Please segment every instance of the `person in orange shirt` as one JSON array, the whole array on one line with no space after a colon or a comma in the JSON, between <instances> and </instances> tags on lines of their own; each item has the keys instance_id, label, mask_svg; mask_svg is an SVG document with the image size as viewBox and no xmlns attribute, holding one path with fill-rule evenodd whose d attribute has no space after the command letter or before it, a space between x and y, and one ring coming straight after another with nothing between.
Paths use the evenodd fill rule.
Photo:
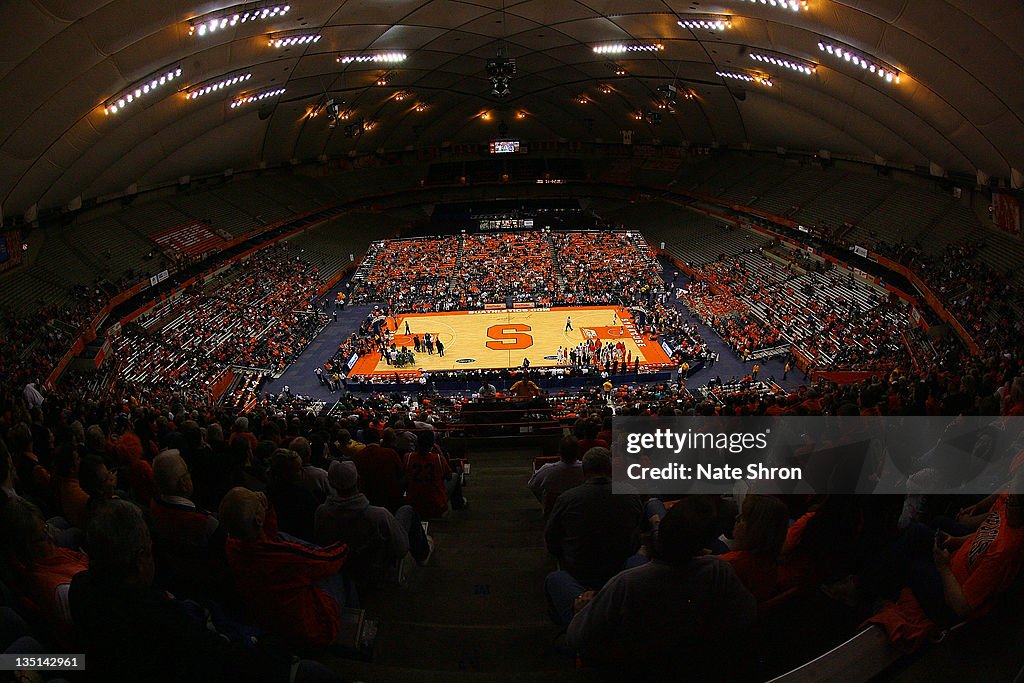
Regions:
<instances>
[{"instance_id":1,"label":"person in orange shirt","mask_svg":"<svg viewBox=\"0 0 1024 683\"><path fill-rule=\"evenodd\" d=\"M1017 575L1024 560L1024 471L1020 471L1011 487L1012 493L1002 494L995 502L985 519L974 533L963 537L952 537L942 534L937 537L932 556L940 579L945 603L960 619L984 613L991 607L991 598L1007 589Z\"/></svg>"},{"instance_id":2,"label":"person in orange shirt","mask_svg":"<svg viewBox=\"0 0 1024 683\"><path fill-rule=\"evenodd\" d=\"M57 510L72 526L82 530L86 529L89 494L81 488L78 478L78 471L80 463L80 457L76 447L66 445L58 449L55 457Z\"/></svg>"},{"instance_id":3,"label":"person in orange shirt","mask_svg":"<svg viewBox=\"0 0 1024 683\"><path fill-rule=\"evenodd\" d=\"M924 614L941 627L984 615L991 608L994 598L1010 586L1024 562L1024 470L1020 469L1008 490L997 497L985 518L974 532L965 536L953 537L943 532L934 532L923 524L914 524L897 541L888 557L873 564L859 582L851 576L840 592L868 599L879 596L891 597L900 588L908 588Z\"/></svg>"},{"instance_id":4,"label":"person in orange shirt","mask_svg":"<svg viewBox=\"0 0 1024 683\"><path fill-rule=\"evenodd\" d=\"M84 553L57 546L39 508L26 500L19 498L8 502L0 512L0 534L4 539L3 560L8 570L5 580L12 581L12 587L21 598L23 607L62 645L70 645L72 638L72 625L68 599L71 580L74 575L88 568L88 558Z\"/></svg>"}]
</instances>

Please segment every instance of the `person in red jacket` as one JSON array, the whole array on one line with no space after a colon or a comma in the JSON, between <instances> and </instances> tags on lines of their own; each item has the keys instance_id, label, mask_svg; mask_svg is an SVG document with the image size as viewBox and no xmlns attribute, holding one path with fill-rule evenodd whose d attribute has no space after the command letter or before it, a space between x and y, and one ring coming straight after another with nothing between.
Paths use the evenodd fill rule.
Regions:
<instances>
[{"instance_id":1,"label":"person in red jacket","mask_svg":"<svg viewBox=\"0 0 1024 683\"><path fill-rule=\"evenodd\" d=\"M348 556L348 547L340 542L323 548L294 542L273 540L266 536L264 530L267 508L266 497L241 487L235 487L227 493L220 506L220 522L229 534L225 547L226 559L240 595L260 626L277 635L293 646L304 648L321 648L331 645L339 635L341 611L349 599L341 572Z\"/></svg>"},{"instance_id":2,"label":"person in red jacket","mask_svg":"<svg viewBox=\"0 0 1024 683\"><path fill-rule=\"evenodd\" d=\"M418 433L416 448L406 456L405 467L407 486L407 501L422 519L440 518L447 512L450 500L453 509L462 509L468 505L462 494L457 475L453 473L450 464L436 445L433 431L427 430Z\"/></svg>"},{"instance_id":3,"label":"person in red jacket","mask_svg":"<svg viewBox=\"0 0 1024 683\"><path fill-rule=\"evenodd\" d=\"M143 459L144 449L142 441L136 433L130 430L130 423L127 429L119 435L113 447L117 461L119 473L119 481L132 495L134 500L143 507L148 507L156 491L152 468L149 462Z\"/></svg>"}]
</instances>

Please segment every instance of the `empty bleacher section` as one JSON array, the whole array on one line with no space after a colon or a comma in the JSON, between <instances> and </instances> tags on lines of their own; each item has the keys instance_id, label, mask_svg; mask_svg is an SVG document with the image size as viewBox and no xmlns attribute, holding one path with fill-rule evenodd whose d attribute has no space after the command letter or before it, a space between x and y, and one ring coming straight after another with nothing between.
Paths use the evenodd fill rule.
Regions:
<instances>
[{"instance_id":1,"label":"empty bleacher section","mask_svg":"<svg viewBox=\"0 0 1024 683\"><path fill-rule=\"evenodd\" d=\"M269 176L262 176L255 179L255 190L265 196L274 197L276 201L287 209L289 215L300 214L324 206L335 203L336 198L332 190L323 185L313 178L304 176L285 174L276 174Z\"/></svg>"},{"instance_id":2,"label":"empty bleacher section","mask_svg":"<svg viewBox=\"0 0 1024 683\"><path fill-rule=\"evenodd\" d=\"M980 258L990 263L997 272L1011 277L1020 281L1024 276L1020 267L1024 260L1024 242L1020 239L1002 232L987 230L975 230L970 234L981 242L978 251Z\"/></svg>"},{"instance_id":3,"label":"empty bleacher section","mask_svg":"<svg viewBox=\"0 0 1024 683\"><path fill-rule=\"evenodd\" d=\"M834 169L825 171L815 165L801 168L787 179L768 188L749 205L774 214L791 217L805 204L811 200L819 197L843 180L845 173Z\"/></svg>"},{"instance_id":4,"label":"empty bleacher section","mask_svg":"<svg viewBox=\"0 0 1024 683\"><path fill-rule=\"evenodd\" d=\"M480 183L495 183L507 180L511 182L533 182L547 179L562 180L582 180L585 176L583 163L577 159L559 158L550 159L526 157L519 158L497 157L477 160L435 163L430 165L425 177L427 185L455 185L464 182L471 184Z\"/></svg>"},{"instance_id":5,"label":"empty bleacher section","mask_svg":"<svg viewBox=\"0 0 1024 683\"><path fill-rule=\"evenodd\" d=\"M207 223L216 230L223 230L235 237L242 236L260 225L253 217L242 208L224 200L216 192L204 192L185 193L174 198L174 204L185 214L190 218Z\"/></svg>"},{"instance_id":6,"label":"empty bleacher section","mask_svg":"<svg viewBox=\"0 0 1024 683\"><path fill-rule=\"evenodd\" d=\"M746 206L752 205L760 197L773 188L785 183L801 169L795 165L782 165L762 159L762 164L756 172L751 172L731 186L720 195L714 195L735 203Z\"/></svg>"},{"instance_id":7,"label":"empty bleacher section","mask_svg":"<svg viewBox=\"0 0 1024 683\"><path fill-rule=\"evenodd\" d=\"M636 170L643 161L631 158L614 158L590 162L587 166L590 176L601 182L628 185L634 184L634 175Z\"/></svg>"},{"instance_id":8,"label":"empty bleacher section","mask_svg":"<svg viewBox=\"0 0 1024 683\"><path fill-rule=\"evenodd\" d=\"M634 172L633 179L636 184L643 186L664 186L670 184L678 173L682 163L682 159L669 158L667 159L645 159Z\"/></svg>"},{"instance_id":9,"label":"empty bleacher section","mask_svg":"<svg viewBox=\"0 0 1024 683\"><path fill-rule=\"evenodd\" d=\"M880 206L892 190L892 182L877 176L860 173L849 173L841 181L821 194L806 201L792 217L796 222L806 225L826 226L832 230L842 227L844 223L856 224L864 217Z\"/></svg>"},{"instance_id":10,"label":"empty bleacher section","mask_svg":"<svg viewBox=\"0 0 1024 683\"><path fill-rule=\"evenodd\" d=\"M745 179L752 177L757 177L769 160L755 157L716 157L711 160L702 162L687 170L686 177L698 181L690 186L694 192L719 197L724 196L730 188L745 185Z\"/></svg>"},{"instance_id":11,"label":"empty bleacher section","mask_svg":"<svg viewBox=\"0 0 1024 683\"><path fill-rule=\"evenodd\" d=\"M124 209L116 214L117 219L135 233L145 237L157 232L178 226L196 219L182 211L176 197L169 200L159 200L140 202Z\"/></svg>"},{"instance_id":12,"label":"empty bleacher section","mask_svg":"<svg viewBox=\"0 0 1024 683\"><path fill-rule=\"evenodd\" d=\"M426 171L421 165L411 164L412 165L386 166L382 167L372 166L332 173L315 179L333 194L336 201L346 202L368 197L408 191L418 186Z\"/></svg>"},{"instance_id":13,"label":"empty bleacher section","mask_svg":"<svg viewBox=\"0 0 1024 683\"><path fill-rule=\"evenodd\" d=\"M666 250L685 263L700 265L717 260L724 255L733 255L761 247L769 241L763 235L731 226L720 220L694 211L680 205L661 201L651 201L632 204L608 211L602 216L606 221L639 228L650 244L656 248L664 241Z\"/></svg>"},{"instance_id":14,"label":"empty bleacher section","mask_svg":"<svg viewBox=\"0 0 1024 683\"><path fill-rule=\"evenodd\" d=\"M941 198L937 195L907 189L891 191L889 196L874 210L862 218L857 225L846 237L848 241L869 246L879 241L894 243L911 240L923 227L931 223L944 209Z\"/></svg>"},{"instance_id":15,"label":"empty bleacher section","mask_svg":"<svg viewBox=\"0 0 1024 683\"><path fill-rule=\"evenodd\" d=\"M65 301L67 297L67 287L57 283L49 278L40 277L23 270L16 274L10 274L0 279L0 287L3 291L3 305L10 308L18 316L28 315L42 305L59 303Z\"/></svg>"},{"instance_id":16,"label":"empty bleacher section","mask_svg":"<svg viewBox=\"0 0 1024 683\"><path fill-rule=\"evenodd\" d=\"M131 272L135 273L148 261L147 257L156 248L152 242L126 226L120 216L107 216L90 221L74 224L59 233L59 238L68 250L76 253L93 271L94 275L101 275L115 284ZM150 269L160 261L149 261Z\"/></svg>"},{"instance_id":17,"label":"empty bleacher section","mask_svg":"<svg viewBox=\"0 0 1024 683\"><path fill-rule=\"evenodd\" d=\"M45 280L62 287L72 287L76 285L93 285L97 279L97 275L94 271L92 266L77 255L58 235L50 234L45 242L41 246L39 255L32 267L32 274L36 279Z\"/></svg>"},{"instance_id":18,"label":"empty bleacher section","mask_svg":"<svg viewBox=\"0 0 1024 683\"><path fill-rule=\"evenodd\" d=\"M366 251L372 240L381 238L393 233L399 226L389 215L362 212L351 212L327 221L290 239L292 245L305 251L304 257L316 265L325 280L351 264L350 255L358 261Z\"/></svg>"},{"instance_id":19,"label":"empty bleacher section","mask_svg":"<svg viewBox=\"0 0 1024 683\"><path fill-rule=\"evenodd\" d=\"M213 191L214 195L239 209L250 216L259 225L270 224L287 217L292 213L271 194L267 194L259 190L253 181L235 181Z\"/></svg>"}]
</instances>

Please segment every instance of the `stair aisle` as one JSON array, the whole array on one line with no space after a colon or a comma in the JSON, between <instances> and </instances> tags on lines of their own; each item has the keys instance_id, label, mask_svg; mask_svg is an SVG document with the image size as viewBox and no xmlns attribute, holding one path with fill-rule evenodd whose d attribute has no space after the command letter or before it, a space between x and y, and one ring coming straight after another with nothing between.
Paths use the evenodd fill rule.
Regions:
<instances>
[{"instance_id":1,"label":"stair aisle","mask_svg":"<svg viewBox=\"0 0 1024 683\"><path fill-rule=\"evenodd\" d=\"M540 506L525 485L532 471L533 449L475 453L471 458L472 471L466 497L472 502L468 510L451 513L449 520L430 521L430 533L438 544L428 567L420 568L411 563L406 586L390 586L364 599L367 617L378 620L379 628L373 663L334 658L323 661L352 681L563 681L582 680L570 656L554 652L552 645L560 630L548 619L543 590L544 576L555 567L545 551Z\"/></svg>"}]
</instances>

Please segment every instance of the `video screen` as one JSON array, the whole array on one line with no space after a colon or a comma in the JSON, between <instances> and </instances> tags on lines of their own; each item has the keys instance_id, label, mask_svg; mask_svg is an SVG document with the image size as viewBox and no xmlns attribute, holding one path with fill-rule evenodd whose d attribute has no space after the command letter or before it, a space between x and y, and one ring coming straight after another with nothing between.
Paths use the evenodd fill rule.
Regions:
<instances>
[{"instance_id":1,"label":"video screen","mask_svg":"<svg viewBox=\"0 0 1024 683\"><path fill-rule=\"evenodd\" d=\"M492 140L490 143L490 153L494 154L507 153L517 153L520 149L520 142L517 140Z\"/></svg>"}]
</instances>

